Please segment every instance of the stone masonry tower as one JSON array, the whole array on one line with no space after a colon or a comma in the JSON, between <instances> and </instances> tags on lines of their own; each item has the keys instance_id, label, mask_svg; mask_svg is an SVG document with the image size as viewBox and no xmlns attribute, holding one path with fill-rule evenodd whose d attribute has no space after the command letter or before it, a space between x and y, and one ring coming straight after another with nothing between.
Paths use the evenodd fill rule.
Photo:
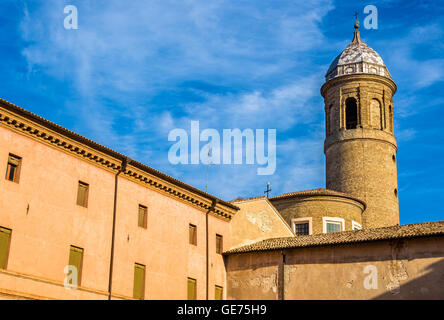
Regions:
<instances>
[{"instance_id":1,"label":"stone masonry tower","mask_svg":"<svg viewBox=\"0 0 444 320\"><path fill-rule=\"evenodd\" d=\"M395 225L399 224L399 216L396 155L397 151L397 145L394 135L393 112L393 97L397 88L380 56L371 48L360 39L359 22L356 22L353 41L347 47L332 63L326 74L326 81L321 90L325 103L326 127L326 136L324 148L326 159L326 182L327 188L353 195L366 202L367 206L362 216L363 228L375 228Z\"/></svg>"}]
</instances>

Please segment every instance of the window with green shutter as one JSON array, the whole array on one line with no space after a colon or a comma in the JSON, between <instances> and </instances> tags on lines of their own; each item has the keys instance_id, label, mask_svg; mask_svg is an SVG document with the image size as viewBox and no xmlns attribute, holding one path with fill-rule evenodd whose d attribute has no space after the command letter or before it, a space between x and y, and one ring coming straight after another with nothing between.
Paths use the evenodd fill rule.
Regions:
<instances>
[{"instance_id":1,"label":"window with green shutter","mask_svg":"<svg viewBox=\"0 0 444 320\"><path fill-rule=\"evenodd\" d=\"M218 234L216 234L216 253L218 254L222 254L223 252L223 236Z\"/></svg>"},{"instance_id":2,"label":"window with green shutter","mask_svg":"<svg viewBox=\"0 0 444 320\"><path fill-rule=\"evenodd\" d=\"M70 246L70 248L69 265L74 266L77 270L77 281L78 281L77 285L80 286L81 282L82 269L83 259L83 249L74 246Z\"/></svg>"},{"instance_id":3,"label":"window with green shutter","mask_svg":"<svg viewBox=\"0 0 444 320\"><path fill-rule=\"evenodd\" d=\"M6 269L8 259L10 242L12 230L0 227L0 269Z\"/></svg>"},{"instance_id":4,"label":"window with green shutter","mask_svg":"<svg viewBox=\"0 0 444 320\"><path fill-rule=\"evenodd\" d=\"M196 300L196 280L191 278L188 278L187 289L187 299L190 300Z\"/></svg>"},{"instance_id":5,"label":"window with green shutter","mask_svg":"<svg viewBox=\"0 0 444 320\"><path fill-rule=\"evenodd\" d=\"M89 206L88 205L88 199L89 185L85 183L79 181L78 188L77 201L77 205L85 207Z\"/></svg>"},{"instance_id":6,"label":"window with green shutter","mask_svg":"<svg viewBox=\"0 0 444 320\"><path fill-rule=\"evenodd\" d=\"M220 286L215 286L215 300L223 300L223 288Z\"/></svg>"},{"instance_id":7,"label":"window with green shutter","mask_svg":"<svg viewBox=\"0 0 444 320\"><path fill-rule=\"evenodd\" d=\"M133 298L136 299L143 300L144 298L145 286L145 265L142 265L137 263L135 264L134 273L134 279L133 294Z\"/></svg>"},{"instance_id":8,"label":"window with green shutter","mask_svg":"<svg viewBox=\"0 0 444 320\"><path fill-rule=\"evenodd\" d=\"M139 205L138 218L138 226L143 228L147 228L147 209L148 211L147 207L143 206L144 205Z\"/></svg>"},{"instance_id":9,"label":"window with green shutter","mask_svg":"<svg viewBox=\"0 0 444 320\"><path fill-rule=\"evenodd\" d=\"M197 227L195 225L191 224L189 224L189 243L193 245L197 245Z\"/></svg>"}]
</instances>

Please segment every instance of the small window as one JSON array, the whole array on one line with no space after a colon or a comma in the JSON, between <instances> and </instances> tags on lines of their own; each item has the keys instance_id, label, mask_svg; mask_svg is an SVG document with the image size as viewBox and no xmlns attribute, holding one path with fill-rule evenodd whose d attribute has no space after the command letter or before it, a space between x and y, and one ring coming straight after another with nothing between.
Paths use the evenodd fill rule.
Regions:
<instances>
[{"instance_id":1,"label":"small window","mask_svg":"<svg viewBox=\"0 0 444 320\"><path fill-rule=\"evenodd\" d=\"M22 159L20 157L10 154L9 154L7 166L6 177L7 180L18 183L19 181L20 172Z\"/></svg>"},{"instance_id":2,"label":"small window","mask_svg":"<svg viewBox=\"0 0 444 320\"><path fill-rule=\"evenodd\" d=\"M356 129L357 127L358 114L357 103L355 99L353 98L347 98L346 101L346 129Z\"/></svg>"},{"instance_id":3,"label":"small window","mask_svg":"<svg viewBox=\"0 0 444 320\"><path fill-rule=\"evenodd\" d=\"M293 218L291 221L291 226L293 231L296 236L303 235L311 235L312 233L312 217L303 217L299 218Z\"/></svg>"},{"instance_id":4,"label":"small window","mask_svg":"<svg viewBox=\"0 0 444 320\"><path fill-rule=\"evenodd\" d=\"M395 197L398 197L398 191L395 187L394 192Z\"/></svg>"},{"instance_id":5,"label":"small window","mask_svg":"<svg viewBox=\"0 0 444 320\"><path fill-rule=\"evenodd\" d=\"M389 107L389 128L390 132L394 133L393 132L393 112L391 104Z\"/></svg>"},{"instance_id":6,"label":"small window","mask_svg":"<svg viewBox=\"0 0 444 320\"><path fill-rule=\"evenodd\" d=\"M327 233L341 232L341 224L338 222L327 222Z\"/></svg>"},{"instance_id":7,"label":"small window","mask_svg":"<svg viewBox=\"0 0 444 320\"><path fill-rule=\"evenodd\" d=\"M134 272L134 279L133 294L133 298L135 299L142 300L144 299L145 285L145 269L146 269L145 265L140 264L136 263L135 265Z\"/></svg>"},{"instance_id":8,"label":"small window","mask_svg":"<svg viewBox=\"0 0 444 320\"><path fill-rule=\"evenodd\" d=\"M352 221L352 230L361 230L362 228L361 224L358 223L354 221Z\"/></svg>"},{"instance_id":9,"label":"small window","mask_svg":"<svg viewBox=\"0 0 444 320\"><path fill-rule=\"evenodd\" d=\"M223 252L223 236L218 234L216 234L216 253L218 254L222 254Z\"/></svg>"},{"instance_id":10,"label":"small window","mask_svg":"<svg viewBox=\"0 0 444 320\"><path fill-rule=\"evenodd\" d=\"M85 183L79 181L78 188L77 201L77 205L85 207L89 206L88 205L88 201L89 185Z\"/></svg>"},{"instance_id":11,"label":"small window","mask_svg":"<svg viewBox=\"0 0 444 320\"><path fill-rule=\"evenodd\" d=\"M187 285L187 299L190 300L195 300L197 299L196 288L196 280L191 278L188 278Z\"/></svg>"},{"instance_id":12,"label":"small window","mask_svg":"<svg viewBox=\"0 0 444 320\"><path fill-rule=\"evenodd\" d=\"M69 284L76 286L80 286L81 282L82 271L83 259L83 254L84 250L81 248L73 246L70 246L69 265L75 267L77 271L77 284L71 283Z\"/></svg>"},{"instance_id":13,"label":"small window","mask_svg":"<svg viewBox=\"0 0 444 320\"><path fill-rule=\"evenodd\" d=\"M147 207L143 206L144 205L139 205L138 216L138 226L143 228L147 228L147 217L148 211Z\"/></svg>"},{"instance_id":14,"label":"small window","mask_svg":"<svg viewBox=\"0 0 444 320\"><path fill-rule=\"evenodd\" d=\"M323 223L323 233L328 233L341 232L345 230L345 221L343 218L333 217L322 217Z\"/></svg>"},{"instance_id":15,"label":"small window","mask_svg":"<svg viewBox=\"0 0 444 320\"><path fill-rule=\"evenodd\" d=\"M11 236L12 230L0 227L0 269L6 269L8 260L10 243Z\"/></svg>"},{"instance_id":16,"label":"small window","mask_svg":"<svg viewBox=\"0 0 444 320\"><path fill-rule=\"evenodd\" d=\"M296 235L309 235L309 222L303 222L299 223L294 223L294 230Z\"/></svg>"},{"instance_id":17,"label":"small window","mask_svg":"<svg viewBox=\"0 0 444 320\"><path fill-rule=\"evenodd\" d=\"M189 243L197 246L197 227L195 225L191 224L189 224Z\"/></svg>"},{"instance_id":18,"label":"small window","mask_svg":"<svg viewBox=\"0 0 444 320\"><path fill-rule=\"evenodd\" d=\"M215 300L223 300L223 287L219 286L216 285L215 288Z\"/></svg>"},{"instance_id":19,"label":"small window","mask_svg":"<svg viewBox=\"0 0 444 320\"><path fill-rule=\"evenodd\" d=\"M332 103L329 107L328 112L329 121L328 122L328 133L330 134L334 131L335 127L335 115L333 105Z\"/></svg>"}]
</instances>

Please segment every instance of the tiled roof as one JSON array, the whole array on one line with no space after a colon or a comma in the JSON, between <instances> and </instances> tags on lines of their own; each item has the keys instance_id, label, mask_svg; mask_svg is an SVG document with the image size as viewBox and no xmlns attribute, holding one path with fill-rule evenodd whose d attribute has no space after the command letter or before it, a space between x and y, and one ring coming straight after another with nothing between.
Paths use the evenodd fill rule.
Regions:
<instances>
[{"instance_id":1,"label":"tiled roof","mask_svg":"<svg viewBox=\"0 0 444 320\"><path fill-rule=\"evenodd\" d=\"M335 196L348 198L357 201L361 203L365 206L365 202L360 199L349 194L344 193L328 189L322 188L317 188L319 189L314 189L301 191L297 192L287 193L272 197L269 198L270 202L271 201L290 198L296 197L315 196Z\"/></svg>"},{"instance_id":2,"label":"tiled roof","mask_svg":"<svg viewBox=\"0 0 444 320\"><path fill-rule=\"evenodd\" d=\"M361 40L359 30L359 24L355 24L355 31L353 40L345 49L342 53L337 56L331 64L326 74L326 79L327 81L335 77L346 74L365 73L376 74L390 78L390 74L387 69L382 59L378 53Z\"/></svg>"},{"instance_id":3,"label":"tiled roof","mask_svg":"<svg viewBox=\"0 0 444 320\"><path fill-rule=\"evenodd\" d=\"M258 242L245 246L233 249L226 252L223 254L235 254L253 252L269 251L283 249L325 246L358 243L386 240L412 238L431 236L444 235L444 221L421 223L380 228L364 230L351 231L303 236L269 239Z\"/></svg>"}]
</instances>

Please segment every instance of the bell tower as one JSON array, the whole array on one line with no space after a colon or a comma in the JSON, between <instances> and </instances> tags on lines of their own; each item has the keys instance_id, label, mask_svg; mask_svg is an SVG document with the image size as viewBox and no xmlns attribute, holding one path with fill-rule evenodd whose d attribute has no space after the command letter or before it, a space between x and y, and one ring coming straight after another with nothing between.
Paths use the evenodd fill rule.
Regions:
<instances>
[{"instance_id":1,"label":"bell tower","mask_svg":"<svg viewBox=\"0 0 444 320\"><path fill-rule=\"evenodd\" d=\"M326 122L326 137L324 145L324 151L326 158L326 185L328 189L334 190L350 194L357 197L366 202L367 206L362 216L363 228L375 228L395 225L399 224L399 215L396 154L397 146L394 134L393 113L393 96L397 89L396 84L391 80L391 76L381 57L371 48L361 40L359 30L359 22L356 21L353 40L339 56L333 61L326 74L326 81L321 89L321 93L324 98Z\"/></svg>"}]
</instances>

